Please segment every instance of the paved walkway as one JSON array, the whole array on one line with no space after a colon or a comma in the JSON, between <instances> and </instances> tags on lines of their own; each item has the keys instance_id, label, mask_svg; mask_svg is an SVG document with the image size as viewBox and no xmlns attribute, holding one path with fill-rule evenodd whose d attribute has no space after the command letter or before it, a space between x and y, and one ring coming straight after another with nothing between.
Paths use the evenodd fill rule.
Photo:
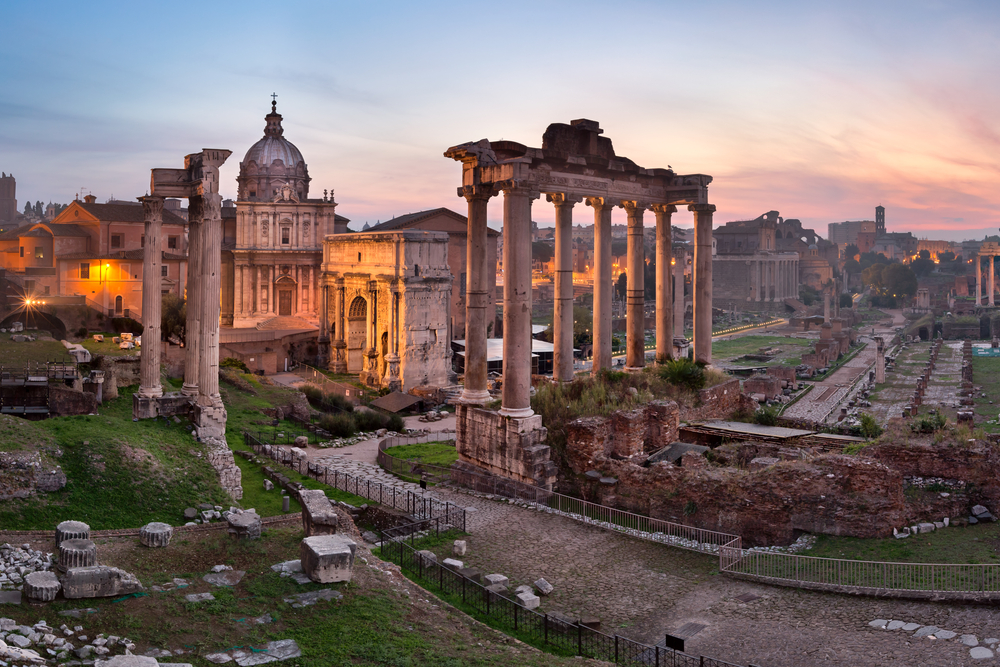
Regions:
<instances>
[{"instance_id":1,"label":"paved walkway","mask_svg":"<svg viewBox=\"0 0 1000 667\"><path fill-rule=\"evenodd\" d=\"M900 619L984 638L1000 637L1000 611L990 607L901 601L809 592L745 582L718 575L716 558L683 551L609 532L570 519L447 490L435 491L439 498L470 507L467 565L509 576L513 587L544 577L556 588L550 597L543 598L541 611L585 612L601 618L603 631L652 644L689 622L706 626L687 641L687 651L745 665L750 663L767 667L808 667L814 665L851 667L885 665L911 667L998 664L996 660L972 661L968 647L955 640L932 639L868 626L873 619Z\"/></svg>"}]
</instances>

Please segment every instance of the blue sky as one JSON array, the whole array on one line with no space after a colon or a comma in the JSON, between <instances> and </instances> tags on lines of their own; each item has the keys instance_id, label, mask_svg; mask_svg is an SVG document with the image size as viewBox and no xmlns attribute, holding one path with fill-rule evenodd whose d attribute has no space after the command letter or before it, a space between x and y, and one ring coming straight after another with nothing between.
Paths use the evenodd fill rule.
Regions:
<instances>
[{"instance_id":1,"label":"blue sky","mask_svg":"<svg viewBox=\"0 0 1000 667\"><path fill-rule=\"evenodd\" d=\"M460 3L456 2L120 3L7 2L0 6L6 37L0 44L0 170L15 173L20 206L26 199L69 202L82 186L102 200L144 195L151 168L180 166L184 154L209 146L234 150L223 172L223 193L234 196L238 161L262 133L271 93L276 91L287 137L299 147L309 164L314 194L333 187L342 213L358 223L443 205L464 212L464 202L455 196L460 167L441 155L451 145L487 137L537 145L547 124L579 118L597 119L620 153L647 167L672 165L678 172L713 174L710 197L718 207L717 222L752 217L773 209L825 232L826 222L873 217L875 205L886 205L888 227L933 237L969 238L1000 226L998 198L1000 63L1000 4L916 1L901 2L550 2ZM538 200L533 216L544 225L554 218L550 206ZM502 207L496 199L489 216L498 225ZM586 208L578 207L576 221L591 221Z\"/></svg>"}]
</instances>

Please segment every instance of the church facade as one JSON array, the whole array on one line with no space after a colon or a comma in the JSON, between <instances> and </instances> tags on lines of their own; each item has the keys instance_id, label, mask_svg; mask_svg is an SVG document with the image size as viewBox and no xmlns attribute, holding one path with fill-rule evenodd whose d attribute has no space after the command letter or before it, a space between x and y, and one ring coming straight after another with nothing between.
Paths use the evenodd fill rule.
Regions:
<instances>
[{"instance_id":1,"label":"church facade","mask_svg":"<svg viewBox=\"0 0 1000 667\"><path fill-rule=\"evenodd\" d=\"M335 214L336 204L331 191L320 198L309 198L310 179L307 164L298 148L283 136L282 118L272 101L272 110L265 118L264 136L249 149L240 164L235 218L225 220L222 265L222 325L237 328L305 328L318 326L320 283L323 259L323 240L326 235L346 232L348 220Z\"/></svg>"}]
</instances>

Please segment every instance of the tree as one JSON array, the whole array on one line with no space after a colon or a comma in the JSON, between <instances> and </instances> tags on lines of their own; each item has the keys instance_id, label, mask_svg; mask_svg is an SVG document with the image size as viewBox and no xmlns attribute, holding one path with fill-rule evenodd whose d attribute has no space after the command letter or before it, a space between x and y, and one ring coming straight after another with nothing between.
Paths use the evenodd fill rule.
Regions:
<instances>
[{"instance_id":1,"label":"tree","mask_svg":"<svg viewBox=\"0 0 1000 667\"><path fill-rule=\"evenodd\" d=\"M874 264L888 264L889 260L881 253L867 252L865 253L861 253L859 261L860 265L863 270Z\"/></svg>"},{"instance_id":2,"label":"tree","mask_svg":"<svg viewBox=\"0 0 1000 667\"><path fill-rule=\"evenodd\" d=\"M920 259L928 259L928 261L931 257L929 250L923 249L924 250L920 250L918 254Z\"/></svg>"},{"instance_id":3,"label":"tree","mask_svg":"<svg viewBox=\"0 0 1000 667\"><path fill-rule=\"evenodd\" d=\"M856 244L850 244L846 246L843 257L850 259L853 259L861 254L860 250Z\"/></svg>"},{"instance_id":4,"label":"tree","mask_svg":"<svg viewBox=\"0 0 1000 667\"><path fill-rule=\"evenodd\" d=\"M535 261L548 262L554 257L554 250L553 246L546 242L542 241L532 242L532 259Z\"/></svg>"},{"instance_id":5,"label":"tree","mask_svg":"<svg viewBox=\"0 0 1000 667\"><path fill-rule=\"evenodd\" d=\"M896 263L886 266L882 272L882 280L884 284L885 293L897 297L911 296L915 294L918 286L917 278L911 267Z\"/></svg>"},{"instance_id":6,"label":"tree","mask_svg":"<svg viewBox=\"0 0 1000 667\"><path fill-rule=\"evenodd\" d=\"M845 270L843 271L852 275L857 275L861 273L863 269L860 263L852 258L845 261L843 269Z\"/></svg>"},{"instance_id":7,"label":"tree","mask_svg":"<svg viewBox=\"0 0 1000 667\"><path fill-rule=\"evenodd\" d=\"M880 264L873 264L863 270L861 275L863 284L868 287L874 292L879 295L885 295L885 290L883 272L886 265Z\"/></svg>"},{"instance_id":8,"label":"tree","mask_svg":"<svg viewBox=\"0 0 1000 667\"><path fill-rule=\"evenodd\" d=\"M935 270L935 263L929 258L921 257L912 261L910 267L916 276L921 277L927 276ZM922 253L927 251L921 251Z\"/></svg>"},{"instance_id":9,"label":"tree","mask_svg":"<svg viewBox=\"0 0 1000 667\"><path fill-rule=\"evenodd\" d=\"M30 202L26 202L25 205L23 214L26 216L31 216L33 210L32 205Z\"/></svg>"},{"instance_id":10,"label":"tree","mask_svg":"<svg viewBox=\"0 0 1000 667\"><path fill-rule=\"evenodd\" d=\"M841 293L839 299L839 304L840 308L853 308L853 296L849 293Z\"/></svg>"},{"instance_id":11,"label":"tree","mask_svg":"<svg viewBox=\"0 0 1000 667\"><path fill-rule=\"evenodd\" d=\"M34 208L34 212L36 216L40 218L44 216L44 210L43 205L41 201L36 201Z\"/></svg>"},{"instance_id":12,"label":"tree","mask_svg":"<svg viewBox=\"0 0 1000 667\"><path fill-rule=\"evenodd\" d=\"M161 317L161 337L168 339L173 336L183 341L185 340L186 314L186 300L172 293L169 293L162 296Z\"/></svg>"},{"instance_id":13,"label":"tree","mask_svg":"<svg viewBox=\"0 0 1000 667\"><path fill-rule=\"evenodd\" d=\"M626 298L627 294L627 275L624 271L619 276L616 287L616 293L618 297L622 299Z\"/></svg>"},{"instance_id":14,"label":"tree","mask_svg":"<svg viewBox=\"0 0 1000 667\"><path fill-rule=\"evenodd\" d=\"M945 251L938 254L938 261L941 263L950 263L956 260L956 256L954 252L950 251Z\"/></svg>"},{"instance_id":15,"label":"tree","mask_svg":"<svg viewBox=\"0 0 1000 667\"><path fill-rule=\"evenodd\" d=\"M583 346L592 344L592 335L591 331L593 320L593 313L588 309L577 306L573 308L574 325L573 342L574 348L581 349Z\"/></svg>"}]
</instances>

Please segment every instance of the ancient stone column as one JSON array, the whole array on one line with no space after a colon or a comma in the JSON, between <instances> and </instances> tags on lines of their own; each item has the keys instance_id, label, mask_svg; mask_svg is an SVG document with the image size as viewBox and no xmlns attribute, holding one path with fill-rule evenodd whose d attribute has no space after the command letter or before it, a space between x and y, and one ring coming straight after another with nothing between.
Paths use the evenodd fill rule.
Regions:
<instances>
[{"instance_id":1,"label":"ancient stone column","mask_svg":"<svg viewBox=\"0 0 1000 667\"><path fill-rule=\"evenodd\" d=\"M673 336L679 338L684 338L685 331L684 330L686 307L684 293L684 254L679 259L673 260L673 306L674 310L673 321Z\"/></svg>"},{"instance_id":2,"label":"ancient stone column","mask_svg":"<svg viewBox=\"0 0 1000 667\"><path fill-rule=\"evenodd\" d=\"M882 336L876 336L874 340L876 344L875 383L880 384L885 382L885 342Z\"/></svg>"},{"instance_id":3,"label":"ancient stone column","mask_svg":"<svg viewBox=\"0 0 1000 667\"><path fill-rule=\"evenodd\" d=\"M399 368L400 358L397 352L398 324L399 289L397 282L393 281L389 288L389 311L390 319L388 335L388 352L385 356L386 370L382 385L393 391L401 390L401 380L399 374Z\"/></svg>"},{"instance_id":4,"label":"ancient stone column","mask_svg":"<svg viewBox=\"0 0 1000 667\"><path fill-rule=\"evenodd\" d=\"M694 212L695 229L694 258L694 285L693 292L694 314L694 360L710 364L712 360L712 237L713 214L717 207L710 204L692 204L688 209Z\"/></svg>"},{"instance_id":5,"label":"ancient stone column","mask_svg":"<svg viewBox=\"0 0 1000 667\"><path fill-rule=\"evenodd\" d=\"M553 378L559 381L568 382L574 379L573 356L574 322L573 313L573 276L572 207L582 199L559 193L547 195L547 199L555 205L556 214L555 225L555 292L553 325L554 359Z\"/></svg>"},{"instance_id":6,"label":"ancient stone column","mask_svg":"<svg viewBox=\"0 0 1000 667\"><path fill-rule=\"evenodd\" d=\"M751 260L751 274L755 301L761 301L761 288L760 265L760 261L755 259L756 260Z\"/></svg>"},{"instance_id":7,"label":"ancient stone column","mask_svg":"<svg viewBox=\"0 0 1000 667\"><path fill-rule=\"evenodd\" d=\"M644 309L645 296L644 277L645 263L643 229L643 215L646 205L637 201L623 201L622 206L627 214L627 290L626 313L627 320L626 363L626 370L636 370L645 366Z\"/></svg>"},{"instance_id":8,"label":"ancient stone column","mask_svg":"<svg viewBox=\"0 0 1000 667\"><path fill-rule=\"evenodd\" d=\"M330 369L337 373L347 373L345 315L345 287L343 283L343 279L339 279L335 289L334 330L333 352Z\"/></svg>"},{"instance_id":9,"label":"ancient stone column","mask_svg":"<svg viewBox=\"0 0 1000 667\"><path fill-rule=\"evenodd\" d=\"M604 197L587 198L586 204L594 209L595 218L594 227L595 250L594 261L593 369L595 374L602 369L611 367L612 353L612 330L611 321L612 285L613 279L611 261L611 216L613 205Z\"/></svg>"},{"instance_id":10,"label":"ancient stone column","mask_svg":"<svg viewBox=\"0 0 1000 667\"><path fill-rule=\"evenodd\" d=\"M145 239L143 268L142 303L142 313L144 329L140 371L140 387L137 395L143 398L156 398L162 396L163 392L160 381L161 331L161 309L162 304L161 289L162 242L161 237L162 215L164 200L160 197L142 197Z\"/></svg>"},{"instance_id":11,"label":"ancient stone column","mask_svg":"<svg viewBox=\"0 0 1000 667\"><path fill-rule=\"evenodd\" d=\"M976 306L982 306L982 271L981 256L977 254L975 257L974 261L976 269Z\"/></svg>"},{"instance_id":12,"label":"ancient stone column","mask_svg":"<svg viewBox=\"0 0 1000 667\"><path fill-rule=\"evenodd\" d=\"M221 195L213 193L202 196L203 203L201 280L197 288L201 290L201 321L199 351L199 405L221 405L218 376L219 368L219 337L221 273L221 244L222 240Z\"/></svg>"},{"instance_id":13,"label":"ancient stone column","mask_svg":"<svg viewBox=\"0 0 1000 667\"><path fill-rule=\"evenodd\" d=\"M512 180L503 186L504 196L503 250L504 256L503 359L503 379L501 415L508 417L525 418L533 414L530 404L531 370L531 222L530 217L531 201L539 195L522 185Z\"/></svg>"},{"instance_id":14,"label":"ancient stone column","mask_svg":"<svg viewBox=\"0 0 1000 667\"><path fill-rule=\"evenodd\" d=\"M479 185L464 187L460 190L468 203L468 219L466 275L466 311L464 387L461 398L466 403L483 404L491 400L487 387L487 329L494 316L493 296L489 290L489 272L497 269L487 265L488 247L487 214L489 199L496 193L492 186Z\"/></svg>"},{"instance_id":15,"label":"ancient stone column","mask_svg":"<svg viewBox=\"0 0 1000 667\"><path fill-rule=\"evenodd\" d=\"M667 204L654 204L653 209L656 220L656 261L655 265L656 285L656 359L660 364L673 358L673 311L671 282L672 264L672 236L671 223L672 213L677 211L676 206Z\"/></svg>"},{"instance_id":16,"label":"ancient stone column","mask_svg":"<svg viewBox=\"0 0 1000 667\"><path fill-rule=\"evenodd\" d=\"M989 274L988 283L988 305L992 308L995 304L995 256L989 254L988 259Z\"/></svg>"},{"instance_id":17,"label":"ancient stone column","mask_svg":"<svg viewBox=\"0 0 1000 667\"><path fill-rule=\"evenodd\" d=\"M182 393L193 398L199 394L199 374L201 331L201 306L204 287L202 280L203 243L202 238L203 198L199 196L189 197L189 239L188 244L185 342L185 372Z\"/></svg>"}]
</instances>

